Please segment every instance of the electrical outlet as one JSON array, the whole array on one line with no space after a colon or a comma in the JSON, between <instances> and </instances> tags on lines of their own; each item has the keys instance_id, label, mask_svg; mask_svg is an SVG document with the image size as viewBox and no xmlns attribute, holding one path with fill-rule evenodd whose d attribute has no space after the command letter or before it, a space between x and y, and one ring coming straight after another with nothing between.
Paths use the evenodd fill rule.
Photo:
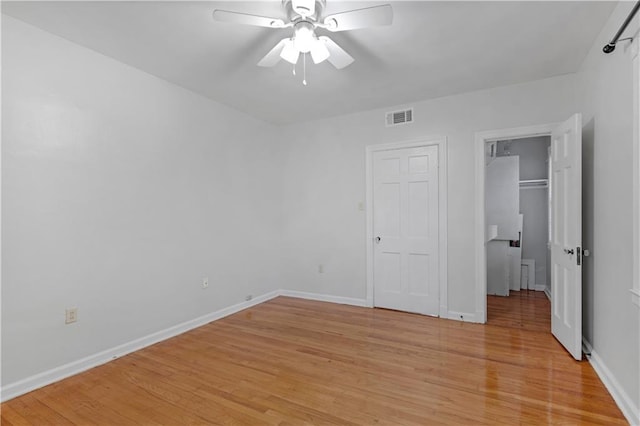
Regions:
<instances>
[{"instance_id":1,"label":"electrical outlet","mask_svg":"<svg viewBox=\"0 0 640 426\"><path fill-rule=\"evenodd\" d=\"M65 324L69 324L74 323L77 321L77 308L67 308L65 312Z\"/></svg>"},{"instance_id":2,"label":"electrical outlet","mask_svg":"<svg viewBox=\"0 0 640 426\"><path fill-rule=\"evenodd\" d=\"M322 274L323 272L324 274L324 265L320 264L318 266L318 273Z\"/></svg>"},{"instance_id":3,"label":"electrical outlet","mask_svg":"<svg viewBox=\"0 0 640 426\"><path fill-rule=\"evenodd\" d=\"M208 288L209 284L208 279L208 277L206 277L202 279L202 288L204 289Z\"/></svg>"}]
</instances>

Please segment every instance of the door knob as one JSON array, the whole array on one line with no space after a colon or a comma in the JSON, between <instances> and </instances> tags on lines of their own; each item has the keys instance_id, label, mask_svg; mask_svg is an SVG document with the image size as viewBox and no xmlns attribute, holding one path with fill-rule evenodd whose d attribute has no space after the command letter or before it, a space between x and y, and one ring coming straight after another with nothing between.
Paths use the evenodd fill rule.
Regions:
<instances>
[{"instance_id":1,"label":"door knob","mask_svg":"<svg viewBox=\"0 0 640 426\"><path fill-rule=\"evenodd\" d=\"M380 243L381 239L378 235L376 238L375 236L375 241L376 243Z\"/></svg>"},{"instance_id":2,"label":"door knob","mask_svg":"<svg viewBox=\"0 0 640 426\"><path fill-rule=\"evenodd\" d=\"M569 249L565 248L564 251L567 254L572 255L574 254L574 250L573 249Z\"/></svg>"}]
</instances>

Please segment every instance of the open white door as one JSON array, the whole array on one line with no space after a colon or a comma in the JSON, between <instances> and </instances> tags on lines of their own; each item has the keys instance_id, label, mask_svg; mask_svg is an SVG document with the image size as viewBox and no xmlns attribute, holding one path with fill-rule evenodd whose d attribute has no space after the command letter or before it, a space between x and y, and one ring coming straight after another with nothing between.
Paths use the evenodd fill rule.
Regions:
<instances>
[{"instance_id":1,"label":"open white door","mask_svg":"<svg viewBox=\"0 0 640 426\"><path fill-rule=\"evenodd\" d=\"M552 224L551 243L551 283L552 333L576 360L582 360L581 340L582 336L582 213L582 178L581 174L582 144L581 130L582 126L581 114L576 114L553 130L551 137L551 220Z\"/></svg>"}]
</instances>

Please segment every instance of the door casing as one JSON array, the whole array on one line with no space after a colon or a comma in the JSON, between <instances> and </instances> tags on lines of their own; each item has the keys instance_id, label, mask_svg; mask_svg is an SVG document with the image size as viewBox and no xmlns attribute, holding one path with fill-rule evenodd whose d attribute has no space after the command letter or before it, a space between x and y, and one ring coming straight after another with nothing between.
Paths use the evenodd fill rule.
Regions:
<instances>
[{"instance_id":1,"label":"door casing","mask_svg":"<svg viewBox=\"0 0 640 426\"><path fill-rule=\"evenodd\" d=\"M447 153L447 137L435 136L413 141L371 145L366 147L366 273L366 305L374 308L374 260L373 199L373 152L438 145L439 210L439 239L438 243L439 255L439 316L448 318L447 291Z\"/></svg>"}]
</instances>

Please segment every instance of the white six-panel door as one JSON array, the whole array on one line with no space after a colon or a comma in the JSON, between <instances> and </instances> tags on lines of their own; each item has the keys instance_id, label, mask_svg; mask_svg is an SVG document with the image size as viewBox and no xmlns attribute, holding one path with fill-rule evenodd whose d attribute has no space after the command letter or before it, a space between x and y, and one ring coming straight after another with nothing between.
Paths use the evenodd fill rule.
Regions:
<instances>
[{"instance_id":1,"label":"white six-panel door","mask_svg":"<svg viewBox=\"0 0 640 426\"><path fill-rule=\"evenodd\" d=\"M374 306L436 316L439 311L439 221L438 145L397 149L373 152L373 258Z\"/></svg>"},{"instance_id":2,"label":"white six-panel door","mask_svg":"<svg viewBox=\"0 0 640 426\"><path fill-rule=\"evenodd\" d=\"M581 115L577 114L555 128L551 136L551 221L552 225L551 240L551 283L552 333L577 361L582 358L581 344L582 330L582 240L581 145Z\"/></svg>"}]
</instances>

